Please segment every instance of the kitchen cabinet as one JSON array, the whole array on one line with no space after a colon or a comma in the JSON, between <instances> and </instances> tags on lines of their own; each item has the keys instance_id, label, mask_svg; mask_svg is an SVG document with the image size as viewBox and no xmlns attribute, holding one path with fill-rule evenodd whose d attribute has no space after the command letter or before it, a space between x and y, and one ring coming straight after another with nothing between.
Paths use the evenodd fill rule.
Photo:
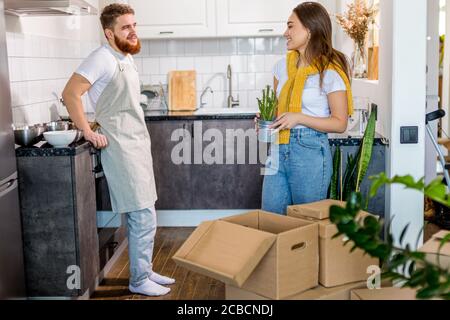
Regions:
<instances>
[{"instance_id":1,"label":"kitchen cabinet","mask_svg":"<svg viewBox=\"0 0 450 320\"><path fill-rule=\"evenodd\" d=\"M216 134L225 138L227 129L233 131L239 129L245 131L254 127L253 119L232 119L228 120L178 120L148 121L147 124L152 142L152 152L158 199L155 207L160 210L213 209L256 209L261 207L260 199L261 195L262 179L259 163L248 164L248 157L242 164L238 164L238 158L248 151L248 139L247 147L237 148L237 141L234 146L227 146L222 139L207 141L204 134L213 129ZM210 149L222 150L223 154L216 158L218 163L211 163L203 156ZM233 159L228 165L226 157L230 155L231 147L234 151ZM187 155L177 151L184 145ZM186 157L184 163L179 163L180 154Z\"/></svg>"},{"instance_id":2,"label":"kitchen cabinet","mask_svg":"<svg viewBox=\"0 0 450 320\"><path fill-rule=\"evenodd\" d=\"M286 29L286 23L290 14L296 6L305 1L293 0L249 0L245 1L235 0L219 0L217 3L217 35L230 37L243 36L279 36L283 35ZM335 13L335 0L322 0L317 2L321 3L331 13Z\"/></svg>"},{"instance_id":3,"label":"kitchen cabinet","mask_svg":"<svg viewBox=\"0 0 450 320\"><path fill-rule=\"evenodd\" d=\"M224 115L207 117L195 116L159 116L155 115L146 117L148 128L151 136L153 161L158 198L156 208L160 210L219 209L257 209L261 207L261 196L263 177L260 172L263 167L260 152L263 156L265 151L258 143L257 158L250 161L249 156L254 153L249 151L249 146L253 144L247 134L246 144L238 148L239 143L229 139L216 139L215 137L227 137L227 130L232 133L241 130L240 137L244 136L245 131L254 127L253 116L228 116ZM377 136L373 148L373 153L367 176L362 182L361 190L364 195L368 193L371 183L368 177L386 171L385 163L386 143L381 137ZM356 156L362 138L352 138L342 135L330 135L329 139L333 154L337 145L341 147L343 155L344 169L348 153ZM381 187L377 195L369 203L369 211L380 216L384 216L385 210L385 188ZM174 148L180 147L180 140L188 145L187 158L190 164L174 162L173 157L179 157L178 151L173 155ZM211 149L222 150L223 154L217 156ZM230 154L234 154L232 158L227 162L227 158ZM182 134L175 130L184 130Z\"/></svg>"},{"instance_id":4,"label":"kitchen cabinet","mask_svg":"<svg viewBox=\"0 0 450 320\"><path fill-rule=\"evenodd\" d=\"M143 39L161 39L194 38L232 37L247 36L281 36L285 32L287 19L294 8L303 1L299 0L249 0L245 1L235 0L192 0L188 1L168 0L128 0L129 4L135 9L139 35ZM335 0L320 0L330 13L334 13L336 8Z\"/></svg>"},{"instance_id":5,"label":"kitchen cabinet","mask_svg":"<svg viewBox=\"0 0 450 320\"><path fill-rule=\"evenodd\" d=\"M216 36L215 8L216 4L216 0L191 0L187 1L171 0L129 0L128 3L134 8L138 25L139 36L144 39L173 38L212 37Z\"/></svg>"},{"instance_id":6,"label":"kitchen cabinet","mask_svg":"<svg viewBox=\"0 0 450 320\"><path fill-rule=\"evenodd\" d=\"M150 133L151 139L153 163L158 199L156 206L157 209L183 209L190 208L192 201L192 194L196 190L192 189L191 178L192 174L191 169L191 165L182 163L178 164L172 161L172 150L180 143L179 140L172 141L172 134L176 134L176 130L182 130L183 135L182 140L189 144L191 143L192 125L192 121L153 121L147 122L147 126ZM190 159L193 153L189 153L186 157Z\"/></svg>"},{"instance_id":7,"label":"kitchen cabinet","mask_svg":"<svg viewBox=\"0 0 450 320\"><path fill-rule=\"evenodd\" d=\"M282 1L276 0L248 0L244 1L236 0L221 0L217 2L217 36L278 36L283 34L286 28L286 22L293 8L303 1L295 0L286 0Z\"/></svg>"},{"instance_id":8,"label":"kitchen cabinet","mask_svg":"<svg viewBox=\"0 0 450 320\"><path fill-rule=\"evenodd\" d=\"M261 172L262 166L258 161L258 147L257 136L254 130L254 121L250 119L236 119L234 120L218 120L194 121L194 142L200 133L204 138L202 142L203 160L201 164L194 164L191 169L194 194L192 205L192 209L261 209L261 196L263 176ZM213 163L207 163L211 154L217 160ZM211 138L207 136L208 131L220 139ZM222 156L214 153L219 150L223 150ZM208 152L214 148L215 152ZM237 138L230 134L236 134ZM197 142L199 145L200 138Z\"/></svg>"},{"instance_id":9,"label":"kitchen cabinet","mask_svg":"<svg viewBox=\"0 0 450 320\"><path fill-rule=\"evenodd\" d=\"M78 148L20 148L16 150L19 182L20 208L22 220L25 268L27 283L27 295L31 297L52 297L75 298L94 291L99 269L99 255L96 215L95 180L92 170L92 163L89 144L85 142Z\"/></svg>"}]
</instances>

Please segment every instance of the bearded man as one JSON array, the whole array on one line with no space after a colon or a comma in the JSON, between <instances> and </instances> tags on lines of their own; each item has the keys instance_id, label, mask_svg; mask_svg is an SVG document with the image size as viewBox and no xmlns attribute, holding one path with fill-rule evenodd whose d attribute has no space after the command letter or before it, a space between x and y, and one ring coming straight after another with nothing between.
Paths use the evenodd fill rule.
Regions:
<instances>
[{"instance_id":1,"label":"bearded man","mask_svg":"<svg viewBox=\"0 0 450 320\"><path fill-rule=\"evenodd\" d=\"M166 295L171 289L164 285L174 284L175 280L158 274L152 270L152 260L154 241L157 226L156 221L155 203L157 199L153 169L150 137L146 125L143 111L140 105L140 85L138 72L132 56L140 51L141 44L137 35L134 11L128 4L110 4L103 9L100 19L108 43L95 50L82 63L69 80L63 92L63 98L71 118L77 127L83 131L85 139L96 148L101 149L101 161L108 184L113 212L126 215L128 231L128 243L130 266L130 279L129 288L130 292L151 296ZM81 97L86 91L95 111L96 122L101 126L97 133L92 130L85 116Z\"/></svg>"}]
</instances>

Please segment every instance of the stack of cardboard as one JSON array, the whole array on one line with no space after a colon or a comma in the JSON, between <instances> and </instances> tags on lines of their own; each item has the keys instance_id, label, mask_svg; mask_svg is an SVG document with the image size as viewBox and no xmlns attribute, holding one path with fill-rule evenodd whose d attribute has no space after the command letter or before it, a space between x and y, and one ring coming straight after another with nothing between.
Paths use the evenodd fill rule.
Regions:
<instances>
[{"instance_id":1,"label":"stack of cardboard","mask_svg":"<svg viewBox=\"0 0 450 320\"><path fill-rule=\"evenodd\" d=\"M325 299L350 300L351 290L367 288L368 266L379 266L379 261L364 254L360 249L350 253L351 243L345 245L344 236L332 240L337 231L336 226L329 221L329 210L331 205L345 206L344 202L329 200L306 205L290 206L287 217L258 210L220 220L203 222L189 237L173 257L176 263L188 269L219 280L226 284L226 298L235 300L250 299L287 299L304 300ZM372 292L380 294L380 290L356 291L353 297L365 297ZM426 252L436 252L435 242L432 247L426 244L423 248ZM360 212L362 218L370 213ZM407 291L400 291L402 295ZM388 292L397 292L392 289ZM436 237L431 240L436 242Z\"/></svg>"},{"instance_id":2,"label":"stack of cardboard","mask_svg":"<svg viewBox=\"0 0 450 320\"><path fill-rule=\"evenodd\" d=\"M353 244L351 242L344 246L346 239L344 235L333 239L333 237L338 231L336 226L330 221L329 216L330 206L335 205L345 207L346 203L341 201L333 200L325 200L323 201L301 205L296 205L288 207L288 216L294 217L304 221L313 221L319 223L319 249L320 259L319 282L322 286L329 288L344 285L350 283L367 280L368 276L368 267L373 266L379 266L379 260L366 254L360 249L350 252ZM362 210L359 215L359 219L363 219L370 214Z\"/></svg>"},{"instance_id":3,"label":"stack of cardboard","mask_svg":"<svg viewBox=\"0 0 450 320\"><path fill-rule=\"evenodd\" d=\"M326 288L322 286L318 286L314 288L285 298L285 300L350 300L350 296L352 289L367 288L366 281L362 282L358 282L344 285L332 288ZM225 289L226 295L226 300L269 300L268 298L240 288L227 284Z\"/></svg>"},{"instance_id":4,"label":"stack of cardboard","mask_svg":"<svg viewBox=\"0 0 450 320\"><path fill-rule=\"evenodd\" d=\"M219 280L227 284L273 299L281 299L317 286L318 282L319 255L318 250L318 227L316 223L273 214L262 211L254 211L246 214L235 216L221 220L204 222L195 230L173 257L178 264L188 269Z\"/></svg>"}]
</instances>

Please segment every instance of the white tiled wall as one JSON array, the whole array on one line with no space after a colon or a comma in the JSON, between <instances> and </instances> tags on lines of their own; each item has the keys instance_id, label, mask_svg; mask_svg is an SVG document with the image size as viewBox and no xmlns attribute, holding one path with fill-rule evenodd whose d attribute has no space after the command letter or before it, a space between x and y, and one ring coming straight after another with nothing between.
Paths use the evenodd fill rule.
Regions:
<instances>
[{"instance_id":1,"label":"white tiled wall","mask_svg":"<svg viewBox=\"0 0 450 320\"><path fill-rule=\"evenodd\" d=\"M99 45L98 41L84 41L53 38L35 35L7 32L7 42L13 114L13 122L18 123L26 123L30 124L46 122L57 119L59 113L63 113L65 109L60 109L56 96L60 96L68 79L81 62L93 49Z\"/></svg>"},{"instance_id":2,"label":"white tiled wall","mask_svg":"<svg viewBox=\"0 0 450 320\"><path fill-rule=\"evenodd\" d=\"M228 80L226 76L227 66L231 63L233 74L233 94L235 98L239 94L240 107L256 108L257 104L256 98L261 96L261 90L267 85L273 86L272 68L277 61L285 56L285 42L283 38L228 38L224 39L152 40L143 41L141 52L134 57L140 72L141 82L145 84L156 84L160 82L167 85L167 73L172 70L197 70L197 96L199 101L202 90L208 86L212 87L213 93L207 92L204 97L205 107L210 108L226 107L228 91Z\"/></svg>"},{"instance_id":3,"label":"white tiled wall","mask_svg":"<svg viewBox=\"0 0 450 320\"><path fill-rule=\"evenodd\" d=\"M267 85L273 85L272 67L277 60L285 56L285 42L280 38L228 38L226 39L204 39L143 41L142 52L134 57L143 83L167 83L167 73L172 70L197 70L197 96L199 101L202 90L208 86L212 87L213 93L207 92L204 97L205 107L212 108L226 107L228 88L228 81L226 77L227 65L231 64L233 72L233 96L239 95L240 107L257 108L256 98L261 96L261 90ZM60 108L56 95L60 95L68 79L84 58L101 43L99 38L71 39L56 37L55 33L50 36L26 34L8 31L7 41L13 113L13 122L33 124L56 120L59 114L67 114L64 108ZM87 98L83 103L89 108Z\"/></svg>"}]
</instances>

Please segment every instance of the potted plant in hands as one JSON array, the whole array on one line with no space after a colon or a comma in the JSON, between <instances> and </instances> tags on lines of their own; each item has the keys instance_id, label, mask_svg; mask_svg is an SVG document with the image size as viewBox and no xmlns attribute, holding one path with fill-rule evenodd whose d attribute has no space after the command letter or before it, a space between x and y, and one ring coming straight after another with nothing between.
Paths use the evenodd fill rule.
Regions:
<instances>
[{"instance_id":1,"label":"potted plant in hands","mask_svg":"<svg viewBox=\"0 0 450 320\"><path fill-rule=\"evenodd\" d=\"M259 109L260 114L257 120L258 138L259 141L268 143L269 142L273 142L275 138L274 129L269 128L274 122L277 104L277 99L274 91L268 85L265 90L263 90L262 100L257 98Z\"/></svg>"}]
</instances>

